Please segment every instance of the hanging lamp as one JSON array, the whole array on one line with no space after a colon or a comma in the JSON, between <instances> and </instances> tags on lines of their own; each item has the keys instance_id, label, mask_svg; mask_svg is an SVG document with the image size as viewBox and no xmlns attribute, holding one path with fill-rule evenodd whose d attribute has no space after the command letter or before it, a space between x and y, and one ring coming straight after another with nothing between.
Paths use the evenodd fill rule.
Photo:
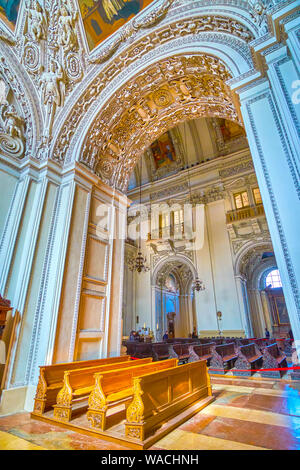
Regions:
<instances>
[{"instance_id":1,"label":"hanging lamp","mask_svg":"<svg viewBox=\"0 0 300 470\"><path fill-rule=\"evenodd\" d=\"M146 272L150 270L150 268L147 264L147 262L146 257L143 256L141 248L141 225L142 219L141 208L141 204L142 182L142 161L143 157L141 157L140 160L140 214L140 228L139 232L138 251L137 255L129 260L128 263L128 267L130 271L135 271L138 273Z\"/></svg>"},{"instance_id":2,"label":"hanging lamp","mask_svg":"<svg viewBox=\"0 0 300 470\"><path fill-rule=\"evenodd\" d=\"M192 290L197 292L205 290L205 286L203 282L199 278L198 274L197 259L197 253L195 253L196 276L193 281L192 286ZM186 133L186 123L185 121L183 125L184 127L184 152L186 156L187 160L188 179L189 195L190 203L192 206L191 186L189 169L188 158ZM192 211L192 228L193 226L193 209Z\"/></svg>"}]
</instances>

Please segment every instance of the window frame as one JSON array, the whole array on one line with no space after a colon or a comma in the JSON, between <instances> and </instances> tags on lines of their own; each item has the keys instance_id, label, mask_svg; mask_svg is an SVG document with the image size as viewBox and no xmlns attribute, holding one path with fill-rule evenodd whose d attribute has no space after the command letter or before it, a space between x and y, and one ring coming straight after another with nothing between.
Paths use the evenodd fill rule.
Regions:
<instances>
[{"instance_id":1,"label":"window frame","mask_svg":"<svg viewBox=\"0 0 300 470\"><path fill-rule=\"evenodd\" d=\"M255 205L260 205L262 204L262 200L261 193L259 188L258 186L253 188L252 187L252 192L253 198ZM255 196L254 191L257 190L259 191L260 200L261 200L260 202L257 202Z\"/></svg>"},{"instance_id":2,"label":"window frame","mask_svg":"<svg viewBox=\"0 0 300 470\"><path fill-rule=\"evenodd\" d=\"M243 190L235 193L233 193L233 197L235 206L235 209L238 210L251 207L250 206L250 200L248 190ZM242 206L241 207L237 207L236 197L239 196L241 197ZM242 195L246 193L247 195L248 204L246 205L244 205L243 199Z\"/></svg>"}]
</instances>

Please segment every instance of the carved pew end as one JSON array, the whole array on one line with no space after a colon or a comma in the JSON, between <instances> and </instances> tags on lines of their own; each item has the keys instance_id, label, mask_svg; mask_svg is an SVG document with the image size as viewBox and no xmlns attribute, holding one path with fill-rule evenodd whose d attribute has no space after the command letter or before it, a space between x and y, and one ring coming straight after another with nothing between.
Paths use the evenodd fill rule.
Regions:
<instances>
[{"instance_id":1,"label":"carved pew end","mask_svg":"<svg viewBox=\"0 0 300 470\"><path fill-rule=\"evenodd\" d=\"M101 411L97 410L88 410L87 413L87 418L89 422L90 420L91 426L91 427L96 428L102 430L102 431L106 429L106 409Z\"/></svg>"},{"instance_id":2,"label":"carved pew end","mask_svg":"<svg viewBox=\"0 0 300 470\"><path fill-rule=\"evenodd\" d=\"M54 405L53 407L54 409L53 415L54 419L55 419L61 422L68 422L71 420L72 414L72 407L66 407Z\"/></svg>"}]
</instances>

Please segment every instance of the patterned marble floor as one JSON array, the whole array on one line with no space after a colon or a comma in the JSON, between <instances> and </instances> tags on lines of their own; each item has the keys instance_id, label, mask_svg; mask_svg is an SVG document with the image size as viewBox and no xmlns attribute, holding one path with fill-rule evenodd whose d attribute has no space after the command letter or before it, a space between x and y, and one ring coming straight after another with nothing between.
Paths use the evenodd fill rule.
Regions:
<instances>
[{"instance_id":1,"label":"patterned marble floor","mask_svg":"<svg viewBox=\"0 0 300 470\"><path fill-rule=\"evenodd\" d=\"M300 383L275 380L261 380L239 379L220 377L213 377L212 382L215 401L203 410L156 443L151 449L158 450L300 450ZM0 418L0 450L128 450L125 447L96 438L87 436L31 419L29 413L21 413Z\"/></svg>"}]
</instances>

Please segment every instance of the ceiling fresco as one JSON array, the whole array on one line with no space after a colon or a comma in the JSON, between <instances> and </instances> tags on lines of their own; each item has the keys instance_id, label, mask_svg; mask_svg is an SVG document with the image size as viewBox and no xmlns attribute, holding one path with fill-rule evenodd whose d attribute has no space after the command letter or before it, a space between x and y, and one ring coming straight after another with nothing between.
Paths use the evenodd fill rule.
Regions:
<instances>
[{"instance_id":1,"label":"ceiling fresco","mask_svg":"<svg viewBox=\"0 0 300 470\"><path fill-rule=\"evenodd\" d=\"M146 7L154 1L152 0L78 0L79 5L82 18L90 50L94 48L104 40L110 36L131 19Z\"/></svg>"},{"instance_id":2,"label":"ceiling fresco","mask_svg":"<svg viewBox=\"0 0 300 470\"><path fill-rule=\"evenodd\" d=\"M13 31L14 31L17 20L19 8L21 1L22 0L0 0L0 19Z\"/></svg>"}]
</instances>

